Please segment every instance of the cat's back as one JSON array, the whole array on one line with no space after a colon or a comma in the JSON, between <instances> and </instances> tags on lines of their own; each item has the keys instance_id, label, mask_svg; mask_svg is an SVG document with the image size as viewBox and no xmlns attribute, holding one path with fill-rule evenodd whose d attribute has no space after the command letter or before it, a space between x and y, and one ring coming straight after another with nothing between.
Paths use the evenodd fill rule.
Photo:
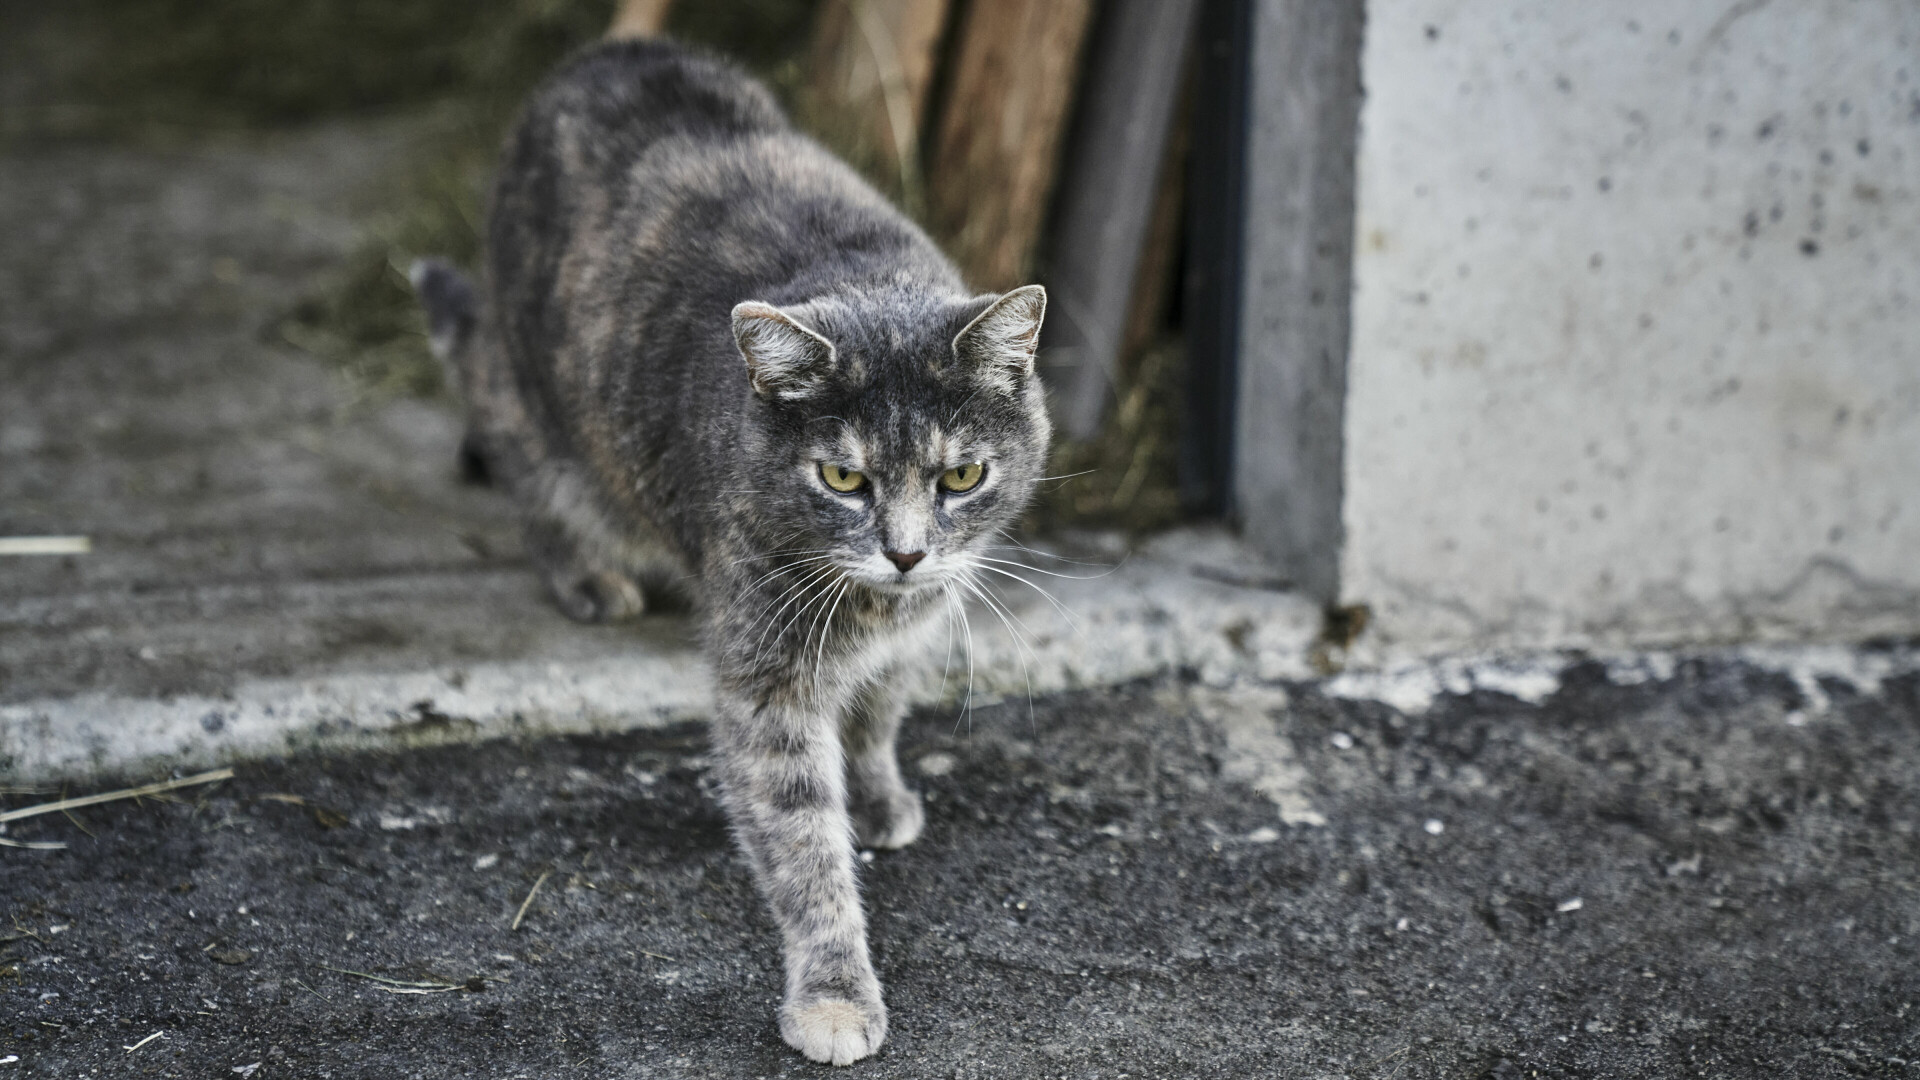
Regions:
<instances>
[{"instance_id":1,"label":"cat's back","mask_svg":"<svg viewBox=\"0 0 1920 1080\"><path fill-rule=\"evenodd\" d=\"M580 338L586 313L613 306L612 318L650 337L687 329L673 324L695 318L725 341L728 309L744 298L780 303L819 294L844 281L904 274L944 289L959 289L957 274L929 240L849 168L793 128L768 90L727 62L667 41L606 42L576 55L536 91L506 148L495 185L489 224L489 273L510 350L553 360L568 345L594 346Z\"/></svg>"},{"instance_id":2,"label":"cat's back","mask_svg":"<svg viewBox=\"0 0 1920 1080\"><path fill-rule=\"evenodd\" d=\"M663 40L631 40L598 44L575 55L537 87L509 137L496 175L489 213L489 267L505 307L527 303L551 289L554 263L582 229L602 225L633 180L635 164L659 153L663 143L712 147L791 130L779 107L763 87L722 61Z\"/></svg>"},{"instance_id":3,"label":"cat's back","mask_svg":"<svg viewBox=\"0 0 1920 1080\"><path fill-rule=\"evenodd\" d=\"M618 181L618 174L663 139L676 138L718 144L755 135L788 132L791 126L765 88L726 62L668 41L630 40L600 44L575 55L541 85L527 106L502 165L503 180L536 175L548 167L578 170L604 183Z\"/></svg>"}]
</instances>

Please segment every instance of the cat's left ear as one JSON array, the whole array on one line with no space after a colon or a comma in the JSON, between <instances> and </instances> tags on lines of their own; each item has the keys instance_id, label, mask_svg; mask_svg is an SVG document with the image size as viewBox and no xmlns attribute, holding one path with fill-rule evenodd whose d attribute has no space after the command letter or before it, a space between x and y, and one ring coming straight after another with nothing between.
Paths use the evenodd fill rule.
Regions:
<instances>
[{"instance_id":1,"label":"cat's left ear","mask_svg":"<svg viewBox=\"0 0 1920 1080\"><path fill-rule=\"evenodd\" d=\"M747 364L752 387L761 397L795 400L809 396L829 374L837 361L834 346L822 335L779 308L756 300L738 303L732 310L732 329L738 347Z\"/></svg>"},{"instance_id":2,"label":"cat's left ear","mask_svg":"<svg viewBox=\"0 0 1920 1080\"><path fill-rule=\"evenodd\" d=\"M1000 296L960 331L953 341L954 356L963 364L972 364L1008 391L1016 389L1032 375L1047 300L1045 288L1029 284Z\"/></svg>"}]
</instances>

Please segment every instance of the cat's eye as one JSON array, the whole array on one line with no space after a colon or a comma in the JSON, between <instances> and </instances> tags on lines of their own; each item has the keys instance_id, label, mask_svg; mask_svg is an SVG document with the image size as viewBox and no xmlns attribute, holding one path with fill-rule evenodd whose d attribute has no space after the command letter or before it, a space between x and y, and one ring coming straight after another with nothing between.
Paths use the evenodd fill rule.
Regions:
<instances>
[{"instance_id":1,"label":"cat's eye","mask_svg":"<svg viewBox=\"0 0 1920 1080\"><path fill-rule=\"evenodd\" d=\"M984 465L980 463L967 463L947 470L940 479L939 486L944 491L958 493L970 491L979 484L984 475Z\"/></svg>"},{"instance_id":2,"label":"cat's eye","mask_svg":"<svg viewBox=\"0 0 1920 1080\"><path fill-rule=\"evenodd\" d=\"M859 491L867 482L864 474L827 463L820 463L820 474L824 483L835 492L849 494Z\"/></svg>"}]
</instances>

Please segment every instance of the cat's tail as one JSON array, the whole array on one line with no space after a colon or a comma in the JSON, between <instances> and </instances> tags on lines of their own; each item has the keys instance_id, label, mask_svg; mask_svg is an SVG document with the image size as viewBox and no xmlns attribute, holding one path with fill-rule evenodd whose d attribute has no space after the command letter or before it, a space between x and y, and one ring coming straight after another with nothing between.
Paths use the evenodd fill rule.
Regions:
<instances>
[{"instance_id":1,"label":"cat's tail","mask_svg":"<svg viewBox=\"0 0 1920 1080\"><path fill-rule=\"evenodd\" d=\"M478 298L470 281L445 261L432 258L420 258L411 263L408 275L427 317L430 352L441 362L447 382L473 407L471 396L476 382L470 369L478 321ZM464 438L458 455L461 475L470 482L488 483L492 469L476 435L470 431Z\"/></svg>"},{"instance_id":2,"label":"cat's tail","mask_svg":"<svg viewBox=\"0 0 1920 1080\"><path fill-rule=\"evenodd\" d=\"M420 258L411 263L408 276L427 316L430 350L448 369L447 374L455 385L464 385L465 381L460 361L473 336L478 320L477 298L471 283L448 263L436 258Z\"/></svg>"}]
</instances>

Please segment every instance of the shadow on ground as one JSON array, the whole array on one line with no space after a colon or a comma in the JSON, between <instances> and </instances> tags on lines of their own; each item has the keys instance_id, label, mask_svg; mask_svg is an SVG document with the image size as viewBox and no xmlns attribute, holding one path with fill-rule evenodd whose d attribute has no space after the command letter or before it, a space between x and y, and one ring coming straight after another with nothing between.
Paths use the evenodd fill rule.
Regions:
<instances>
[{"instance_id":1,"label":"shadow on ground","mask_svg":"<svg viewBox=\"0 0 1920 1080\"><path fill-rule=\"evenodd\" d=\"M958 728L949 713L912 719L903 756L929 801L929 831L917 847L873 860L864 881L894 1028L882 1053L853 1072L870 1077L1384 1077L1911 1076L1920 1057L1916 811L1920 811L1920 681L1905 675L1871 698L1836 693L1831 712L1795 726L1803 701L1788 679L1729 661L1688 661L1668 680L1618 687L1598 664L1575 667L1542 707L1485 692L1445 699L1420 718L1298 686L1218 690L1172 682L983 708ZM0 1012L0 1075L225 1075L260 1061L255 1077L776 1076L825 1074L781 1045L771 1017L779 988L776 943L711 795L700 729L263 763L189 802L115 805L16 825L13 837L70 840L67 852L1 851ZM462 988L421 995L336 969Z\"/></svg>"}]
</instances>

